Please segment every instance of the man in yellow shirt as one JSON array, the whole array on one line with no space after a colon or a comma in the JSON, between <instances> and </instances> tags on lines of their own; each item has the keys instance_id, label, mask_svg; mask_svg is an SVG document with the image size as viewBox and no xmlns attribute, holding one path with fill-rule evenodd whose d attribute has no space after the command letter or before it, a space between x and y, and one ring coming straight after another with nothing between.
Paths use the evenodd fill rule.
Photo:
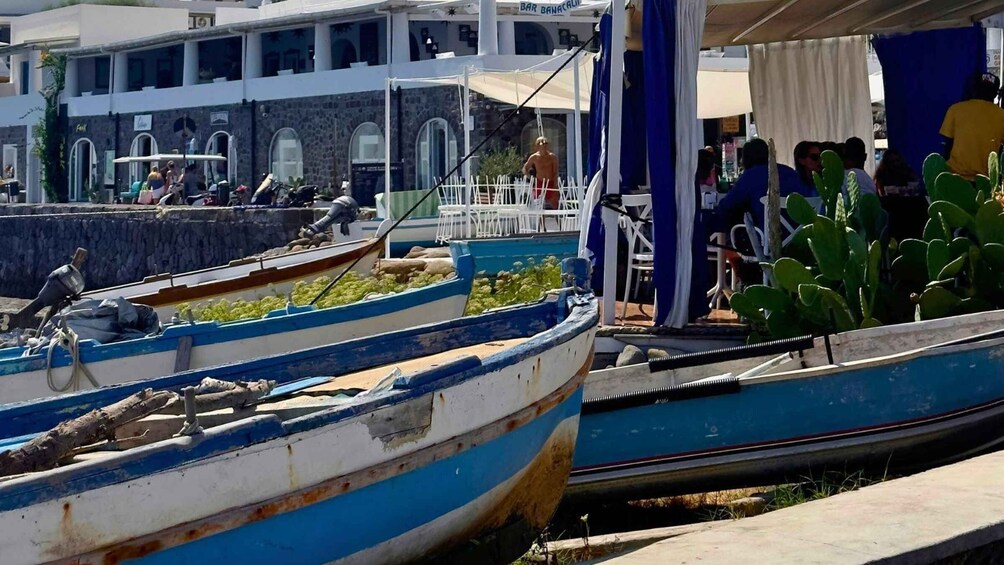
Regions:
<instances>
[{"instance_id":1,"label":"man in yellow shirt","mask_svg":"<svg viewBox=\"0 0 1004 565\"><path fill-rule=\"evenodd\" d=\"M970 99L953 105L947 111L940 133L947 138L945 153L948 157L948 165L956 173L971 180L977 175L986 175L988 171L988 156L993 151L998 151L1004 138L1004 111L994 103L1000 87L997 78L990 74L982 74L976 76L973 82Z\"/></svg>"}]
</instances>

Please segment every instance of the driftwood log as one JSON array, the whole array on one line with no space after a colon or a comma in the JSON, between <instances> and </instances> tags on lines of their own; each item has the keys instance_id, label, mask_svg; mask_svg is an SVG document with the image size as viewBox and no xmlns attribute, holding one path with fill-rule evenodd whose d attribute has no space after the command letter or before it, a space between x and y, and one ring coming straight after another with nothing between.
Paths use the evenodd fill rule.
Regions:
<instances>
[{"instance_id":1,"label":"driftwood log","mask_svg":"<svg viewBox=\"0 0 1004 565\"><path fill-rule=\"evenodd\" d=\"M56 467L61 459L73 453L76 448L114 437L114 430L121 425L144 417L174 403L180 403L178 394L168 391L155 392L151 389L145 389L109 406L94 410L77 418L63 422L56 427L28 442L17 449L0 453L0 476L5 476L45 470Z\"/></svg>"},{"instance_id":2,"label":"driftwood log","mask_svg":"<svg viewBox=\"0 0 1004 565\"><path fill-rule=\"evenodd\" d=\"M276 385L276 381L261 380L249 382L238 381L234 382L226 381L210 378L204 378L196 388L196 395L195 402L197 412L202 413L228 408L240 409L256 401L269 394ZM183 414L185 410L183 401L167 406L159 412L166 414Z\"/></svg>"}]
</instances>

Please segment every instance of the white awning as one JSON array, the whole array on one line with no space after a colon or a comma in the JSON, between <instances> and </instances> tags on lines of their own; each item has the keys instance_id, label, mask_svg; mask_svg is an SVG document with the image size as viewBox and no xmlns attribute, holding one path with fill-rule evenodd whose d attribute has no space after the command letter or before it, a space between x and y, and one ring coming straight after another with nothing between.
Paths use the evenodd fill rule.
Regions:
<instances>
[{"instance_id":1,"label":"white awning","mask_svg":"<svg viewBox=\"0 0 1004 565\"><path fill-rule=\"evenodd\" d=\"M123 164L143 162L154 162L178 160L179 162L184 161L225 161L228 159L221 155L185 154L186 155L171 153L169 154L157 154L146 156L125 156L114 159L112 163Z\"/></svg>"},{"instance_id":2,"label":"white awning","mask_svg":"<svg viewBox=\"0 0 1004 565\"><path fill-rule=\"evenodd\" d=\"M727 59L707 58L701 57L698 75L698 119L712 119L746 114L752 111L746 59L735 58ZM523 103L554 71L532 69L512 71L474 71L469 76L469 88L489 98L506 104L517 105ZM541 91L528 102L527 107L545 110L574 110L574 68L566 68L558 73ZM593 54L582 55L578 69L580 84L579 99L581 112L590 111L590 95L593 76ZM396 82L416 82L438 84L463 85L463 76L422 79L395 79Z\"/></svg>"}]
</instances>

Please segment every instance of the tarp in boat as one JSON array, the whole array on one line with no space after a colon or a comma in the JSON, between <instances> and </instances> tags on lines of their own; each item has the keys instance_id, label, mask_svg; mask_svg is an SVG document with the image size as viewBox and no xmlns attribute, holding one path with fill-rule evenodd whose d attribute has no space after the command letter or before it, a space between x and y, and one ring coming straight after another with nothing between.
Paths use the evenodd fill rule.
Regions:
<instances>
[{"instance_id":1,"label":"tarp in boat","mask_svg":"<svg viewBox=\"0 0 1004 565\"><path fill-rule=\"evenodd\" d=\"M43 339L39 347L44 347L59 328L65 327L77 335L78 340L94 340L100 343L107 343L144 337L151 334L159 333L160 327L158 315L151 306L133 304L122 298L100 300L94 299L83 299L68 306L52 317L41 330Z\"/></svg>"}]
</instances>

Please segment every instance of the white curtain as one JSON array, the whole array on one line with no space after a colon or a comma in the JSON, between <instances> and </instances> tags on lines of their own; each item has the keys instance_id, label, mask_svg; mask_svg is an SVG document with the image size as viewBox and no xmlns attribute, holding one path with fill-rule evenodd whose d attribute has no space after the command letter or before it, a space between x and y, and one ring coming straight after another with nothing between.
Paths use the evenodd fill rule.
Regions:
<instances>
[{"instance_id":1,"label":"white curtain","mask_svg":"<svg viewBox=\"0 0 1004 565\"><path fill-rule=\"evenodd\" d=\"M843 142L850 137L859 137L864 141L868 152L866 171L874 172L874 140L867 60L867 38L863 36L762 44L749 47L749 79L755 120L759 137L775 141L778 162L794 166L793 151L796 144L803 140Z\"/></svg>"},{"instance_id":2,"label":"white curtain","mask_svg":"<svg viewBox=\"0 0 1004 565\"><path fill-rule=\"evenodd\" d=\"M677 0L675 77L676 157L675 195L677 206L677 261L675 293L671 300L662 302L671 304L672 308L665 322L667 326L681 328L688 323L692 277L694 224L693 219L696 212L696 198L694 182L697 163L697 150L703 146L703 132L698 130L697 109L697 80L700 50L705 22L706 0Z\"/></svg>"}]
</instances>

